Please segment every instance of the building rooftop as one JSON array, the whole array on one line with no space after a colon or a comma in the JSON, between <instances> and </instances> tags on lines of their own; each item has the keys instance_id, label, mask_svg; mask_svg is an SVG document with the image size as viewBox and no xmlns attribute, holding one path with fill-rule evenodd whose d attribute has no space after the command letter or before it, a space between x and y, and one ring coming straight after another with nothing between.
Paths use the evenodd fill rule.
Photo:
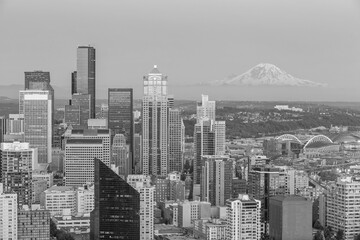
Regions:
<instances>
[{"instance_id":1,"label":"building rooftop","mask_svg":"<svg viewBox=\"0 0 360 240\"><path fill-rule=\"evenodd\" d=\"M154 65L154 68L151 70L150 74L160 74L160 72L157 67L157 65Z\"/></svg>"},{"instance_id":2,"label":"building rooftop","mask_svg":"<svg viewBox=\"0 0 360 240\"><path fill-rule=\"evenodd\" d=\"M283 202L290 202L303 201L307 201L309 200L304 197L296 195L278 195L276 196L271 197L272 200L282 201Z\"/></svg>"},{"instance_id":3,"label":"building rooftop","mask_svg":"<svg viewBox=\"0 0 360 240\"><path fill-rule=\"evenodd\" d=\"M74 187L72 186L59 186L55 185L51 187L48 189L44 191L46 192L59 191L63 192L68 191L74 191Z\"/></svg>"}]
</instances>

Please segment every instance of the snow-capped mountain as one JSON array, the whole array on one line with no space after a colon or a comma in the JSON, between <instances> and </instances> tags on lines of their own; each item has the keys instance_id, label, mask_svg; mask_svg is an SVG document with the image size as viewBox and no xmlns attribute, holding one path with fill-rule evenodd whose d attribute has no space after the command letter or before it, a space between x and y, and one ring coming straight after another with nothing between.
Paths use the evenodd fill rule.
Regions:
<instances>
[{"instance_id":1,"label":"snow-capped mountain","mask_svg":"<svg viewBox=\"0 0 360 240\"><path fill-rule=\"evenodd\" d=\"M296 78L291 75L280 69L274 65L266 63L261 63L252 68L243 74L239 75L232 76L222 80L216 80L209 83L210 85L217 86L227 86L225 85L234 86L243 85L258 86L262 85L271 86L276 86L313 87L322 87L326 86L326 84L314 82L312 81Z\"/></svg>"}]
</instances>

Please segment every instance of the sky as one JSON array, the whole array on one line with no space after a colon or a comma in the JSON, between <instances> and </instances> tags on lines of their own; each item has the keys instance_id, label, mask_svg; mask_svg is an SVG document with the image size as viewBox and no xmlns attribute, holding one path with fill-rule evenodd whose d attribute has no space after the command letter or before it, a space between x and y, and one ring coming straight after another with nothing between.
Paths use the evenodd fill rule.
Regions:
<instances>
[{"instance_id":1,"label":"sky","mask_svg":"<svg viewBox=\"0 0 360 240\"><path fill-rule=\"evenodd\" d=\"M153 65L158 65L159 70L168 76L169 92L174 94L176 99L200 99L201 94L209 94L211 99L222 100L251 100L360 101L360 9L360 0L354 0L217 0L76 0L0 0L0 85L24 84L24 71L38 70L51 71L51 83L70 95L71 72L76 70L76 48L80 45L93 45L97 52L97 97L106 99L108 87L132 87L136 98L142 97L142 77L152 70ZM326 88L223 87L193 86L197 83L223 79L232 74L240 74L260 63L272 63L295 77L329 84Z\"/></svg>"}]
</instances>

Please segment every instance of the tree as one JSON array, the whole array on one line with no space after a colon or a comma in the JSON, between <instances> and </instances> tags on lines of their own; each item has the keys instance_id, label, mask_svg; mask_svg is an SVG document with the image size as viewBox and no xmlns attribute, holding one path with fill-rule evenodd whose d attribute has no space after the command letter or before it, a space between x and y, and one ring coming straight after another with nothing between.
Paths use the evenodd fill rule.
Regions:
<instances>
[{"instance_id":1,"label":"tree","mask_svg":"<svg viewBox=\"0 0 360 240\"><path fill-rule=\"evenodd\" d=\"M355 240L360 240L360 234L359 234L355 236L354 239Z\"/></svg>"},{"instance_id":2,"label":"tree","mask_svg":"<svg viewBox=\"0 0 360 240\"><path fill-rule=\"evenodd\" d=\"M337 231L336 238L336 240L345 240L345 238L344 231L340 229Z\"/></svg>"},{"instance_id":3,"label":"tree","mask_svg":"<svg viewBox=\"0 0 360 240\"><path fill-rule=\"evenodd\" d=\"M58 231L56 225L53 221L54 220L50 219L50 233L51 237L56 237Z\"/></svg>"},{"instance_id":4,"label":"tree","mask_svg":"<svg viewBox=\"0 0 360 240\"><path fill-rule=\"evenodd\" d=\"M316 229L323 230L324 229L322 225L320 224L319 220L316 220L313 227Z\"/></svg>"},{"instance_id":5,"label":"tree","mask_svg":"<svg viewBox=\"0 0 360 240\"><path fill-rule=\"evenodd\" d=\"M74 239L71 234L67 233L66 232L62 230L58 230L55 223L54 223L52 219L50 219L50 233L51 237L56 237L57 240L74 240Z\"/></svg>"},{"instance_id":6,"label":"tree","mask_svg":"<svg viewBox=\"0 0 360 240\"><path fill-rule=\"evenodd\" d=\"M322 232L323 231L317 231L314 237L314 240L324 240L324 238Z\"/></svg>"},{"instance_id":7,"label":"tree","mask_svg":"<svg viewBox=\"0 0 360 240\"><path fill-rule=\"evenodd\" d=\"M327 226L326 228L325 226L324 233L325 240L331 240L331 239L333 235L333 231L331 227L329 226Z\"/></svg>"}]
</instances>

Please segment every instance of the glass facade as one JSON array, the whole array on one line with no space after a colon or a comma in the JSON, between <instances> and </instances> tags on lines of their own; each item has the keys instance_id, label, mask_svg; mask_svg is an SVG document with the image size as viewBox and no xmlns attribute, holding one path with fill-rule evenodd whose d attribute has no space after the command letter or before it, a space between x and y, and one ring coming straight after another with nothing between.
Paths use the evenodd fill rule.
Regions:
<instances>
[{"instance_id":1,"label":"glass facade","mask_svg":"<svg viewBox=\"0 0 360 240\"><path fill-rule=\"evenodd\" d=\"M98 159L95 159L95 177L94 181L95 185L95 207L91 214L91 225L90 240L106 239L115 239L136 240L140 239L140 217L139 213L140 209L140 193L132 187L123 179L114 172Z\"/></svg>"},{"instance_id":2,"label":"glass facade","mask_svg":"<svg viewBox=\"0 0 360 240\"><path fill-rule=\"evenodd\" d=\"M129 88L110 88L108 91L108 126L111 131L113 136L116 134L123 134L126 139L126 143L129 147L129 158L131 169L131 173L133 173L135 168L133 158L133 151L134 153L133 144L134 131L133 126L133 89Z\"/></svg>"},{"instance_id":3,"label":"glass facade","mask_svg":"<svg viewBox=\"0 0 360 240\"><path fill-rule=\"evenodd\" d=\"M64 124L65 122L68 126L70 125L74 126L80 125L80 106L78 105L65 105L64 120Z\"/></svg>"},{"instance_id":4,"label":"glass facade","mask_svg":"<svg viewBox=\"0 0 360 240\"><path fill-rule=\"evenodd\" d=\"M95 91L96 93L95 84L95 48L88 46L80 46L77 50L77 61L76 84L76 92L82 94L89 94L91 99L90 110L90 118L95 118Z\"/></svg>"},{"instance_id":5,"label":"glass facade","mask_svg":"<svg viewBox=\"0 0 360 240\"><path fill-rule=\"evenodd\" d=\"M38 149L38 163L50 163L52 154L51 150L52 144L52 103L51 96L48 91L34 90L27 90L25 91L20 91L20 93L23 97L24 131L25 129L25 142L30 143L30 147Z\"/></svg>"},{"instance_id":6,"label":"glass facade","mask_svg":"<svg viewBox=\"0 0 360 240\"><path fill-rule=\"evenodd\" d=\"M31 239L42 240L46 240L50 239L50 215L49 211L45 210L20 210L18 213L18 240L24 239L28 240Z\"/></svg>"},{"instance_id":7,"label":"glass facade","mask_svg":"<svg viewBox=\"0 0 360 240\"><path fill-rule=\"evenodd\" d=\"M88 94L73 94L72 97L71 105L74 106L80 106L80 125L85 128L87 128L88 120L90 117L91 119L91 112L90 114L91 108L91 96Z\"/></svg>"}]
</instances>

